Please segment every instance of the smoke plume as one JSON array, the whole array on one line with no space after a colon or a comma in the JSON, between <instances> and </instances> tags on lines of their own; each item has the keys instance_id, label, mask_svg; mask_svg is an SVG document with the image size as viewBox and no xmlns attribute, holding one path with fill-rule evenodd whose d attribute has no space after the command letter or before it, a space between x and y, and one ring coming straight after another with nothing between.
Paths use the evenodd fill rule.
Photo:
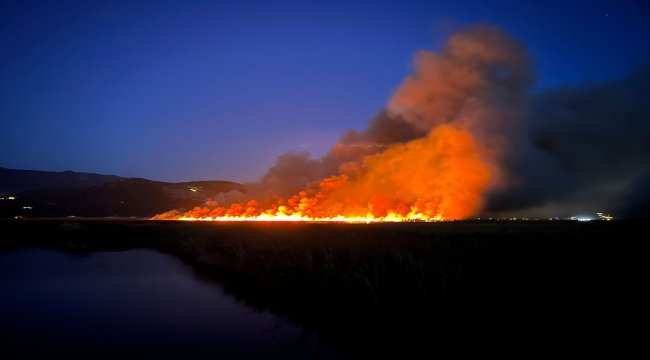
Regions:
<instances>
[{"instance_id":1,"label":"smoke plume","mask_svg":"<svg viewBox=\"0 0 650 360\"><path fill-rule=\"evenodd\" d=\"M547 175L537 181L529 178L512 194L527 201L523 203L502 197L490 203L497 209L521 212L554 214L562 216L584 213L608 212L620 217L648 216L650 195L650 101L650 61L646 61L631 71L625 78L596 84L585 84L578 86L567 86L550 90L534 96L531 103L531 112L528 134L535 146L554 161L555 166L536 166ZM552 183L553 179L567 179ZM530 162L528 167L537 164Z\"/></svg>"},{"instance_id":2,"label":"smoke plume","mask_svg":"<svg viewBox=\"0 0 650 360\"><path fill-rule=\"evenodd\" d=\"M420 51L415 57L413 74L405 78L385 109L372 119L364 131L347 131L325 156L315 160L306 153L291 152L280 156L259 182L245 184L246 193L228 193L186 213L186 217L200 218L293 215L315 218L343 216L347 217L453 219L483 214L490 216L535 213L541 217L561 210L574 211L575 201L587 207L595 206L594 197L609 209L628 212L630 196L648 188L650 153L650 112L647 104L649 81L647 67L641 69L628 79L599 85L555 89L532 97L529 90L535 79L530 59L524 46L495 27L474 26L465 28L451 36L441 52ZM177 218L181 213L169 212L157 218Z\"/></svg>"}]
</instances>

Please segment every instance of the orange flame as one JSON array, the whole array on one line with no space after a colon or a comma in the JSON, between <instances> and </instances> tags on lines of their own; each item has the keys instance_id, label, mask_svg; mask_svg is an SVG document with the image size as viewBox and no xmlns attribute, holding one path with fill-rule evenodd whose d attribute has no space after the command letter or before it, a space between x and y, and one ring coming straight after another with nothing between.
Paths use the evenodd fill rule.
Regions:
<instances>
[{"instance_id":1,"label":"orange flame","mask_svg":"<svg viewBox=\"0 0 650 360\"><path fill-rule=\"evenodd\" d=\"M205 207L197 207L183 214L169 213L158 215L153 219L229 221L320 221L355 222L434 221L464 218L476 212L482 204L481 194L490 180L490 172L487 165L480 160L479 151L470 133L448 125L440 125L426 137L403 144L395 144L383 152L365 157L362 164L357 164L358 169L327 178L320 182L318 191L310 195L306 190L288 199L268 199L262 203L255 200L233 204L228 207L220 207L214 202L207 203ZM349 163L341 166L341 170L355 168Z\"/></svg>"}]
</instances>

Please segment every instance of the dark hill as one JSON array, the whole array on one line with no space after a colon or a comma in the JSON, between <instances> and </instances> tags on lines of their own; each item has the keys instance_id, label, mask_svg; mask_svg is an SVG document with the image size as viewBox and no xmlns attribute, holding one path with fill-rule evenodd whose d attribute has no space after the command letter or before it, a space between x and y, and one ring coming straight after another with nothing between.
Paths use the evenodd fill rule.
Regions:
<instances>
[{"instance_id":1,"label":"dark hill","mask_svg":"<svg viewBox=\"0 0 650 360\"><path fill-rule=\"evenodd\" d=\"M118 176L68 171L58 172L31 170L23 170L11 169L0 167L0 195L14 194L23 191L47 187L56 188L82 188L97 185L116 180L124 179Z\"/></svg>"},{"instance_id":2,"label":"dark hill","mask_svg":"<svg viewBox=\"0 0 650 360\"><path fill-rule=\"evenodd\" d=\"M9 199L7 195L2 196L0 203L0 217L65 217L69 216L86 217L148 217L174 209L190 209L201 204L220 193L236 190L244 191L242 185L237 183L226 181L198 181L192 182L170 183L137 178L122 178L115 176L113 180L86 187L74 186L61 187L49 186L9 194L15 199ZM40 180L42 184L47 184L44 180ZM95 176L95 180L101 179Z\"/></svg>"}]
</instances>

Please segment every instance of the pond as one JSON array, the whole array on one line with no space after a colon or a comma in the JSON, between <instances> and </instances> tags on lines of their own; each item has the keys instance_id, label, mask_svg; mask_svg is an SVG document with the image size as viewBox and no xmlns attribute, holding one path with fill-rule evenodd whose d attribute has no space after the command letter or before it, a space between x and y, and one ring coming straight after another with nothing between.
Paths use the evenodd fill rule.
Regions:
<instances>
[{"instance_id":1,"label":"pond","mask_svg":"<svg viewBox=\"0 0 650 360\"><path fill-rule=\"evenodd\" d=\"M304 333L302 327L266 311L256 311L226 293L221 285L198 276L190 265L170 255L147 249L79 254L50 249L37 248L33 249L16 249L0 253L0 356L4 352L14 357L59 356L94 358L136 357L231 358L338 358L344 355L340 348L320 345L316 334Z\"/></svg>"}]
</instances>

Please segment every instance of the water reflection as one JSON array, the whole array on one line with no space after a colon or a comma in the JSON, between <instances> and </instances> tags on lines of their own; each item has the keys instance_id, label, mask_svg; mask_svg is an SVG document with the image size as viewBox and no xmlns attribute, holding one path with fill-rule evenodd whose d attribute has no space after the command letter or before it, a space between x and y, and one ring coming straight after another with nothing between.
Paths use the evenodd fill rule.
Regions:
<instances>
[{"instance_id":1,"label":"water reflection","mask_svg":"<svg viewBox=\"0 0 650 360\"><path fill-rule=\"evenodd\" d=\"M240 358L253 356L257 358L325 358L339 357L341 353L339 349L319 348L315 335L305 338L300 327L268 312L257 312L237 301L234 297L224 294L222 286L196 277L192 268L175 257L152 250L133 250L118 252L99 252L81 255L50 249L18 249L0 254L0 347L11 354L26 357L37 355L66 355L88 357L143 356Z\"/></svg>"}]
</instances>

